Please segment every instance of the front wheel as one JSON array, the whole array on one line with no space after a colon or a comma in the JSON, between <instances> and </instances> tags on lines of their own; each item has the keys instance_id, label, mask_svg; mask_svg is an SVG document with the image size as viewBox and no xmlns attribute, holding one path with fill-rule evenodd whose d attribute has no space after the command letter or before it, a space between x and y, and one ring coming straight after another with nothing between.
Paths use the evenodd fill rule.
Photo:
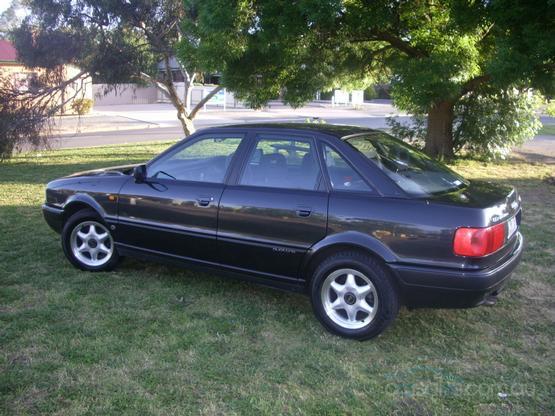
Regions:
<instances>
[{"instance_id":1,"label":"front wheel","mask_svg":"<svg viewBox=\"0 0 555 416\"><path fill-rule=\"evenodd\" d=\"M61 235L64 252L69 261L75 266L83 270L92 271L105 271L113 269L118 262L119 256L114 244L114 240L110 231L95 211L91 210L83 210L77 212L69 218L64 227Z\"/></svg>"},{"instance_id":2,"label":"front wheel","mask_svg":"<svg viewBox=\"0 0 555 416\"><path fill-rule=\"evenodd\" d=\"M372 257L356 252L341 252L327 259L317 268L311 281L310 290L312 304L315 314L322 324L331 332L344 337L362 340L368 339L378 336L394 321L399 309L399 303L397 294L388 271L379 261Z\"/></svg>"}]
</instances>

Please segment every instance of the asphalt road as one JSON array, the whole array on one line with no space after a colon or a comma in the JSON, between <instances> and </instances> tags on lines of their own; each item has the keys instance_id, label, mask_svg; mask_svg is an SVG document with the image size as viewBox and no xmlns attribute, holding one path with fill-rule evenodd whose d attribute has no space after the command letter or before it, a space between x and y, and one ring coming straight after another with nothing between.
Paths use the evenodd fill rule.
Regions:
<instances>
[{"instance_id":1,"label":"asphalt road","mask_svg":"<svg viewBox=\"0 0 555 416\"><path fill-rule=\"evenodd\" d=\"M175 112L171 106L166 104L150 104L148 105L127 105L99 107L92 116L83 118L77 122L83 127L83 133L66 133L75 131L71 124L69 129L50 143L53 148L73 148L179 139L184 136L175 116ZM231 124L273 122L305 122L309 118L316 117L330 124L340 124L355 125L372 128L387 128L386 117L395 115L400 122L410 122L410 117L402 115L387 101L379 101L366 106L361 110L325 106L314 104L296 110L280 105L273 106L262 111L255 111L243 109L232 109L226 112L219 110L201 111L195 121L195 127L199 130L206 127ZM555 136L546 135L536 137L517 150L527 157L537 161L555 164ZM544 124L555 124L555 117L541 117Z\"/></svg>"},{"instance_id":2,"label":"asphalt road","mask_svg":"<svg viewBox=\"0 0 555 416\"><path fill-rule=\"evenodd\" d=\"M168 127L140 128L128 130L94 132L88 133L67 134L57 138L52 143L53 148L69 148L99 146L114 144L132 143L165 140L170 140L177 139L183 136L181 128L177 126ZM206 127L230 124L270 122L305 122L306 118L302 117L267 118L256 118L226 119L225 121L219 120L199 120L194 124L198 130ZM385 117L350 117L346 118L338 117L326 117L326 122L330 124L345 124L356 125L373 128L384 128L387 126ZM400 119L409 121L409 117L400 117Z\"/></svg>"}]
</instances>

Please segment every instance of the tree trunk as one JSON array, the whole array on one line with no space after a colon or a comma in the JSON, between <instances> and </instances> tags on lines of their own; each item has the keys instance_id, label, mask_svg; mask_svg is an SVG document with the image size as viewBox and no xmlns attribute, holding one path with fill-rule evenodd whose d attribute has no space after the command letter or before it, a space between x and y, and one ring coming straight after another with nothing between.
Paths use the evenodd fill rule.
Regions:
<instances>
[{"instance_id":1,"label":"tree trunk","mask_svg":"<svg viewBox=\"0 0 555 416\"><path fill-rule=\"evenodd\" d=\"M430 108L428 113L427 124L427 134L424 151L431 157L443 159L449 159L454 156L453 149L453 131L454 109L454 103L450 101L441 101Z\"/></svg>"},{"instance_id":2,"label":"tree trunk","mask_svg":"<svg viewBox=\"0 0 555 416\"><path fill-rule=\"evenodd\" d=\"M193 120L200 109L216 94L223 89L223 86L217 86L198 103L191 109L187 108L192 88L195 75L186 78L185 93L184 98L185 102L178 96L176 88L171 76L171 72L168 72L165 81L159 81L145 73L140 73L140 78L150 83L160 90L170 101L177 111L177 117L182 127L185 137L187 137L195 132ZM169 62L166 58L166 67L169 67Z\"/></svg>"},{"instance_id":3,"label":"tree trunk","mask_svg":"<svg viewBox=\"0 0 555 416\"><path fill-rule=\"evenodd\" d=\"M177 115L182 127L185 137L187 137L195 132L196 130L194 126L193 119L187 117L185 113L178 110L178 111Z\"/></svg>"}]
</instances>

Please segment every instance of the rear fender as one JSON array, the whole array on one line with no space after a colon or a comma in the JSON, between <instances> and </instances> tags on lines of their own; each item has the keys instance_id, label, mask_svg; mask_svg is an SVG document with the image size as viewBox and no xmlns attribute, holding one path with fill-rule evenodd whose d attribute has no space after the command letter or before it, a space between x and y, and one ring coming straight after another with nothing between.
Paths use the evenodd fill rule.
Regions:
<instances>
[{"instance_id":1,"label":"rear fender","mask_svg":"<svg viewBox=\"0 0 555 416\"><path fill-rule=\"evenodd\" d=\"M303 261L301 271L302 277L309 270L312 260L325 250L337 246L348 246L361 249L370 253L378 257L386 263L397 262L398 258L388 247L374 237L360 232L351 231L330 235L321 240L309 249Z\"/></svg>"}]
</instances>

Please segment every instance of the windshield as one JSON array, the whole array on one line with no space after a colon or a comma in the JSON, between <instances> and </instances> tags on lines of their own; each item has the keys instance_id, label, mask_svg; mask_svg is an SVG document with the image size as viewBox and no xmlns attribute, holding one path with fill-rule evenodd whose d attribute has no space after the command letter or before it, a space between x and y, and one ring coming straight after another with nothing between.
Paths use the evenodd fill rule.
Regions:
<instances>
[{"instance_id":1,"label":"windshield","mask_svg":"<svg viewBox=\"0 0 555 416\"><path fill-rule=\"evenodd\" d=\"M381 132L373 132L367 134L350 137L344 140L369 159L382 170L406 192L412 195L421 196L449 192L466 186L467 182L460 176L442 164L432 159L416 149L400 140Z\"/></svg>"}]
</instances>

